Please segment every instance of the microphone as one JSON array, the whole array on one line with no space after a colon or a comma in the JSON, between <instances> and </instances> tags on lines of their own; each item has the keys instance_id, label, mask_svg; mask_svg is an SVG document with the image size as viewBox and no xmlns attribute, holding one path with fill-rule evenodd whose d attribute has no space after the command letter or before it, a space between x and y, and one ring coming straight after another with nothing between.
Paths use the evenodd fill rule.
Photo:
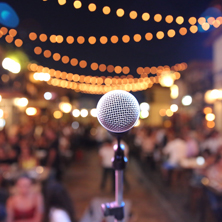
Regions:
<instances>
[{"instance_id":1,"label":"microphone","mask_svg":"<svg viewBox=\"0 0 222 222\"><path fill-rule=\"evenodd\" d=\"M97 105L97 116L98 120L102 126L110 132L117 134L126 132L130 130L137 122L139 118L140 109L139 104L137 100L131 93L121 90L115 90L109 92L102 96Z\"/></svg>"}]
</instances>

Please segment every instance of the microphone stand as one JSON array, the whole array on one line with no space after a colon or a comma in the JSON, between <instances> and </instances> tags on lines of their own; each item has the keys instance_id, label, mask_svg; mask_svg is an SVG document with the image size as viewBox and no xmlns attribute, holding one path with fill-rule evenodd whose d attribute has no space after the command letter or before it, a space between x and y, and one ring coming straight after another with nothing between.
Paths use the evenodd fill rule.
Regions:
<instances>
[{"instance_id":1,"label":"microphone stand","mask_svg":"<svg viewBox=\"0 0 222 222\"><path fill-rule=\"evenodd\" d=\"M114 146L114 152L115 150L114 156L112 160L112 164L115 171L115 202L103 204L101 206L104 213L104 216L114 216L115 220L113 221L118 222L123 222L124 216L124 208L125 204L123 201L123 171L126 167L127 159L124 155L124 145L120 145L121 136L117 134L117 145Z\"/></svg>"}]
</instances>

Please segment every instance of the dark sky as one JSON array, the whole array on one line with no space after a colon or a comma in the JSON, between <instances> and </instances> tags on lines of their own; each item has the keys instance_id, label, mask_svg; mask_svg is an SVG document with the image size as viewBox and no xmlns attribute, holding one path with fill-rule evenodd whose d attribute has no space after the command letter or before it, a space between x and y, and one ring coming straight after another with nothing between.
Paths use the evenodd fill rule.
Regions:
<instances>
[{"instance_id":1,"label":"dark sky","mask_svg":"<svg viewBox=\"0 0 222 222\"><path fill-rule=\"evenodd\" d=\"M23 47L32 60L34 59L44 66L64 71L88 75L111 75L107 72L92 71L89 66L92 62L103 63L107 65L112 64L112 65L129 66L131 71L130 74L139 77L136 73L136 68L140 66L144 67L147 66L172 65L183 62L188 62L194 59L211 59L211 48L207 48L203 46L203 42L210 33L201 33L193 34L188 31L188 35L182 36L178 33L180 26L174 22L171 24L167 24L164 19L160 23L156 23L153 19L153 16L158 13L163 14L163 19L166 15L170 14L176 17L180 15L184 17L185 21L182 26L189 28L188 18L192 16L199 17L204 10L210 6L210 0L204 0L132 0L110 1L105 0L101 1L94 1L97 6L96 12L89 12L87 7L92 1L86 0L81 1L83 4L81 9L74 9L73 4L73 0L68 0L66 5L60 6L56 0L50 0L46 1L38 0L6 0L16 11L20 18L20 24L18 28L19 34L25 40ZM120 39L122 35L127 34L132 38L134 34L138 33L142 35L143 39L140 43L132 42L125 44L120 41L116 44L109 43L105 45L101 45L98 41L95 45L90 45L87 41L81 46L75 41L73 45L69 45L65 42L61 44L53 44L48 41L44 44L39 41L32 42L27 38L29 31L33 31L39 34L46 33L49 37L51 34L67 36L72 34L76 40L77 36L81 35L87 38L92 35L98 38L103 35L109 37L116 34ZM40 46L44 49L49 49L53 52L58 52L62 55L67 55L88 62L88 66L84 69L78 67L73 67L69 64L63 65L61 61L55 62L52 58L46 59L42 55L36 56L33 52L34 46ZM144 39L145 33L150 32L155 34L158 31L166 31L171 28L175 30L177 34L174 38L170 38L166 35L163 40L157 40L155 37L149 42ZM116 16L115 12L117 8L122 8L126 11L124 17L120 18ZM111 6L111 13L107 15L102 14L102 7L106 5ZM130 19L128 15L131 10L136 10L139 16L134 20ZM151 16L150 20L146 22L141 19L142 12L148 12Z\"/></svg>"}]
</instances>

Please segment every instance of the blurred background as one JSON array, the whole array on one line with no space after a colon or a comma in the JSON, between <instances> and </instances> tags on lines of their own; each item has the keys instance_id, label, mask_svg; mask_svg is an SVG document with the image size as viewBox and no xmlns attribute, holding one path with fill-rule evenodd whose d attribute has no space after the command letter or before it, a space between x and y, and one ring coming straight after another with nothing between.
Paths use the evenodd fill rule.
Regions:
<instances>
[{"instance_id":1,"label":"blurred background","mask_svg":"<svg viewBox=\"0 0 222 222\"><path fill-rule=\"evenodd\" d=\"M222 222L222 95L222 0L198 0L194 1L168 0L147 1L143 0L100 1L62 0L22 0L18 1L8 0L0 3L0 221L54 221L53 216L63 221L96 222L113 221L112 217L104 218L100 209L100 203L114 200L113 179L113 172L110 161L114 153L112 148L116 140L98 123L96 105L102 95L112 90L121 89L132 93L137 99L140 105L140 117L134 128L124 136L125 154L129 159L124 178L124 196L126 204L126 215L125 222L148 221L152 222L185 221L190 220L194 222Z\"/></svg>"}]
</instances>

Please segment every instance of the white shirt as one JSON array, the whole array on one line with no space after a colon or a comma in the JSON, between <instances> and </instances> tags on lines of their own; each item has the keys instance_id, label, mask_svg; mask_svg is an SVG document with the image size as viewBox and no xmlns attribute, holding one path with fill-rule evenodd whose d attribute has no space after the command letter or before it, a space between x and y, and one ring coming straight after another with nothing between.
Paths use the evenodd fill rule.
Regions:
<instances>
[{"instance_id":1,"label":"white shirt","mask_svg":"<svg viewBox=\"0 0 222 222\"><path fill-rule=\"evenodd\" d=\"M168 162L172 164L179 164L179 162L185 158L186 158L187 150L186 142L180 139L176 139L172 141L171 141L165 146L163 150L164 154L169 154L169 157Z\"/></svg>"},{"instance_id":2,"label":"white shirt","mask_svg":"<svg viewBox=\"0 0 222 222\"><path fill-rule=\"evenodd\" d=\"M63 209L52 208L50 211L50 217L49 215L50 222L71 222L70 218L69 217L69 216L66 211L62 210Z\"/></svg>"}]
</instances>

